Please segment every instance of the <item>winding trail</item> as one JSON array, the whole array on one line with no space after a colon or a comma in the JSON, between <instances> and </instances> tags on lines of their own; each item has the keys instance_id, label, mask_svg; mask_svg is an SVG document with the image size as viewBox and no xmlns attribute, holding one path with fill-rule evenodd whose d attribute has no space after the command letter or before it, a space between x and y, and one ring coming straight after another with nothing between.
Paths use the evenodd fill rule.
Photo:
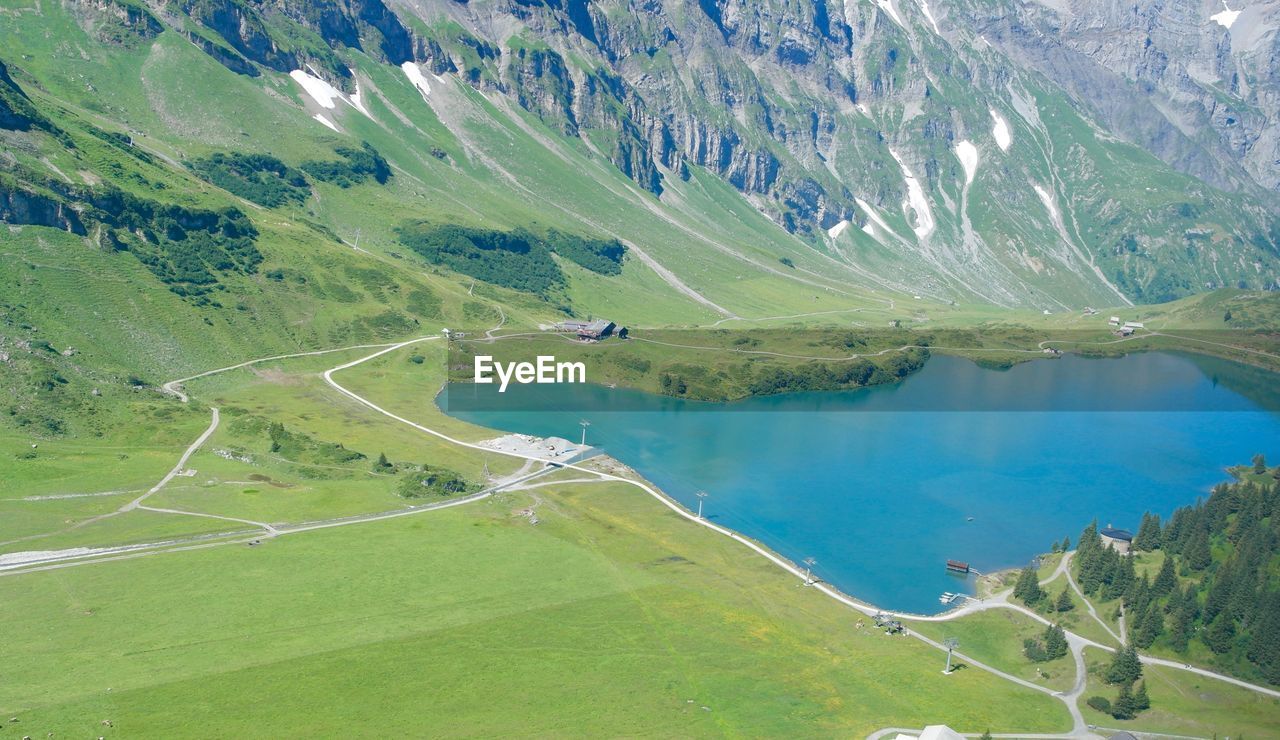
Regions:
<instances>
[{"instance_id":1,"label":"winding trail","mask_svg":"<svg viewBox=\"0 0 1280 740\"><path fill-rule=\"evenodd\" d=\"M211 421L208 427L183 453L175 466L154 486L141 495L120 507L117 511L111 513L106 516L127 512L139 508L145 500L165 487L170 481L184 470L190 458L213 434L218 428L220 421L219 408L211 407Z\"/></svg>"},{"instance_id":2,"label":"winding trail","mask_svg":"<svg viewBox=\"0 0 1280 740\"><path fill-rule=\"evenodd\" d=\"M1071 573L1068 565L1076 551L1071 551L1064 554L1062 561L1052 577L1048 579L1043 583L1051 582L1060 574L1065 575L1068 584L1084 604L1089 615L1120 645L1125 644L1125 640L1117 633L1111 627L1097 612L1091 600L1087 598Z\"/></svg>"}]
</instances>

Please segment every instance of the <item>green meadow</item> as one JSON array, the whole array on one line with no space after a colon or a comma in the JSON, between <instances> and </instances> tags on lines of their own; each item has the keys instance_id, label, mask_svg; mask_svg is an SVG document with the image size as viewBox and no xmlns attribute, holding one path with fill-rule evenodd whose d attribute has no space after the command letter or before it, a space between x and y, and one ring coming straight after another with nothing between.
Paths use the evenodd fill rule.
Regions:
<instances>
[{"instance_id":1,"label":"green meadow","mask_svg":"<svg viewBox=\"0 0 1280 740\"><path fill-rule=\"evenodd\" d=\"M622 734L829 736L863 734L889 724L922 725L940 716L961 730L980 731L991 725L1047 732L1067 727L1061 704L977 670L942 677L937 652L912 640L854 628L856 614L805 588L728 539L697 529L627 484L574 484L510 493L466 507L282 537L255 547L241 544L0 578L0 602L10 647L1 697L6 735L203 736L399 735ZM537 526L512 513L530 505L539 513Z\"/></svg>"}]
</instances>

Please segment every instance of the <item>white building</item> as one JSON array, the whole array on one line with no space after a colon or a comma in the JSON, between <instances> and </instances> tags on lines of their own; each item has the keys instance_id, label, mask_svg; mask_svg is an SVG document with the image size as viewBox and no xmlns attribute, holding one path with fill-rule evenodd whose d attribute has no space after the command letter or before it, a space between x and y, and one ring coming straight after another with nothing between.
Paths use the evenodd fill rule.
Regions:
<instances>
[{"instance_id":1,"label":"white building","mask_svg":"<svg viewBox=\"0 0 1280 740\"><path fill-rule=\"evenodd\" d=\"M945 725L931 725L924 728L920 735L916 736L903 734L898 734L893 740L963 740L963 736Z\"/></svg>"}]
</instances>

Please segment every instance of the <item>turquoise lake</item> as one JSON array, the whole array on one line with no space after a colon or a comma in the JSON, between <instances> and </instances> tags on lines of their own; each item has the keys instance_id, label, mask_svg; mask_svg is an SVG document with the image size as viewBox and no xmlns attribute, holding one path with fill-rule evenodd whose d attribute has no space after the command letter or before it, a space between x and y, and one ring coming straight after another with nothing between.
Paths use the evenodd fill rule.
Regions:
<instances>
[{"instance_id":1,"label":"turquoise lake","mask_svg":"<svg viewBox=\"0 0 1280 740\"><path fill-rule=\"evenodd\" d=\"M588 441L632 467L689 508L696 509L696 491L708 491L704 509L710 519L755 538L793 560L817 558L816 574L849 594L890 610L927 613L944 610L937 597L944 591L971 591L972 580L947 574L945 560L962 560L983 572L1021 566L1067 535L1074 539L1091 520L1135 531L1144 510L1166 517L1177 507L1193 502L1227 477L1224 468L1248 462L1258 451L1280 460L1280 385L1277 376L1224 361L1178 354L1145 353L1110 359L1064 358L1026 363L1007 370L987 370L963 358L937 356L900 384L850 391L798 393L719 404L693 402L596 385L513 387L499 397L493 386L454 385L438 401L452 416L500 430L579 439L579 419L590 419Z\"/></svg>"}]
</instances>

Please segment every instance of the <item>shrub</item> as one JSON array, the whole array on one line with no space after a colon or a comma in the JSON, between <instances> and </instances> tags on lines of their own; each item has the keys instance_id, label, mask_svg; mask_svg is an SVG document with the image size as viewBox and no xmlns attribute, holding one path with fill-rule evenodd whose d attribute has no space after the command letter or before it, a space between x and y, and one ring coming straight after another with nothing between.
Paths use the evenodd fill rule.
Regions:
<instances>
[{"instance_id":1,"label":"shrub","mask_svg":"<svg viewBox=\"0 0 1280 740\"><path fill-rule=\"evenodd\" d=\"M267 207L277 207L289 202L302 203L310 194L310 188L302 172L287 166L280 159L267 155L230 152L215 154L189 162L187 166L203 179L240 197Z\"/></svg>"},{"instance_id":2,"label":"shrub","mask_svg":"<svg viewBox=\"0 0 1280 740\"><path fill-rule=\"evenodd\" d=\"M310 160L301 164L301 169L316 179L335 184L342 188L347 188L364 182L371 177L379 184L385 184L393 174L386 160L367 142L363 142L360 148L338 147L333 151L343 159L336 161Z\"/></svg>"},{"instance_id":3,"label":"shrub","mask_svg":"<svg viewBox=\"0 0 1280 740\"><path fill-rule=\"evenodd\" d=\"M408 475L402 482L400 488L400 495L406 498L419 498L431 495L443 497L468 493L479 489L478 485L469 482L453 471L424 464L419 472Z\"/></svg>"},{"instance_id":4,"label":"shrub","mask_svg":"<svg viewBox=\"0 0 1280 740\"><path fill-rule=\"evenodd\" d=\"M1107 698L1100 696L1092 696L1087 699L1086 704L1091 708L1099 712L1110 715L1112 711L1111 703Z\"/></svg>"}]
</instances>

